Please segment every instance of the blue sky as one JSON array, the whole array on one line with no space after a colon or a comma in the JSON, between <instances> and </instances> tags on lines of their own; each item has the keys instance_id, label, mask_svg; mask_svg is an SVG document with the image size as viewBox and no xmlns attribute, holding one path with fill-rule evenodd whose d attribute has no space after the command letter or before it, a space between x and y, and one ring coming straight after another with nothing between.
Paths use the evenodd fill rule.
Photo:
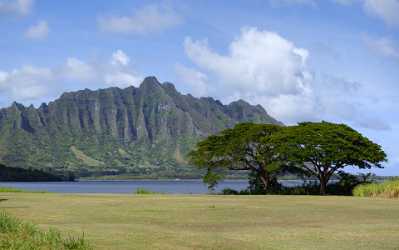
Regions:
<instances>
[{"instance_id":1,"label":"blue sky","mask_svg":"<svg viewBox=\"0 0 399 250\"><path fill-rule=\"evenodd\" d=\"M155 75L161 81L173 82L180 91L198 96L212 96L226 103L241 98L255 104L261 104L269 113L287 124L310 120L315 121L324 120L347 123L382 145L390 157L386 168L374 172L387 175L399 175L399 119L397 112L399 103L399 0L263 0L241 1L135 1L131 0L105 1L0 0L0 107L6 107L13 101L37 105L57 98L62 92L87 88L95 89L113 86L125 87L131 85L138 86L145 75Z\"/></svg>"}]
</instances>

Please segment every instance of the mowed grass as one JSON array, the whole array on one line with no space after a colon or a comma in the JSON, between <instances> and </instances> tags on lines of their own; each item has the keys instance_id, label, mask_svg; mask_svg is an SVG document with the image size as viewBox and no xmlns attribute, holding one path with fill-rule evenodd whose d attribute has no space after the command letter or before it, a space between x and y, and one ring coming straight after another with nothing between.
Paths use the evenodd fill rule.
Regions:
<instances>
[{"instance_id":1,"label":"mowed grass","mask_svg":"<svg viewBox=\"0 0 399 250\"><path fill-rule=\"evenodd\" d=\"M84 231L85 239L96 249L319 249L399 249L399 200L348 197L288 196L218 196L128 195L79 195L20 193L1 193L0 198L9 199L0 203L0 208L18 218L35 223L44 229L55 228L67 235L81 235Z\"/></svg>"}]
</instances>

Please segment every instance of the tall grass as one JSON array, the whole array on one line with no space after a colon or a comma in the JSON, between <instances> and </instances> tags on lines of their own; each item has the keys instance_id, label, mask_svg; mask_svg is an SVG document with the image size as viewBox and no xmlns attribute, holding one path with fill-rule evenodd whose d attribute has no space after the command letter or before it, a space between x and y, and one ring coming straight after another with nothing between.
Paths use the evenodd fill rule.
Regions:
<instances>
[{"instance_id":1,"label":"tall grass","mask_svg":"<svg viewBox=\"0 0 399 250\"><path fill-rule=\"evenodd\" d=\"M92 249L83 236L75 238L74 237L64 238L61 235L59 231L52 229L45 231L40 230L34 225L30 223L26 223L16 218L10 216L4 212L0 212L0 249L6 249L10 250L14 249L23 250L49 249L70 250L83 250Z\"/></svg>"},{"instance_id":2,"label":"tall grass","mask_svg":"<svg viewBox=\"0 0 399 250\"><path fill-rule=\"evenodd\" d=\"M364 184L357 186L354 188L353 193L354 196L365 197L372 197L393 198L399 198L399 179L392 179L394 180L389 180L382 183L378 183Z\"/></svg>"}]
</instances>

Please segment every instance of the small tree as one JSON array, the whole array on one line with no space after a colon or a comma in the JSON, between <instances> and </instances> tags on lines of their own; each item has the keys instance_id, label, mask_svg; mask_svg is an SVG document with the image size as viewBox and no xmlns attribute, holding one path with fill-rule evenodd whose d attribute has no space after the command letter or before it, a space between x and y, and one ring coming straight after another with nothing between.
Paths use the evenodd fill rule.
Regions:
<instances>
[{"instance_id":1,"label":"small tree","mask_svg":"<svg viewBox=\"0 0 399 250\"><path fill-rule=\"evenodd\" d=\"M190 163L200 168L206 168L208 172L203 180L213 186L221 179L215 177L216 170L224 169L240 171L244 170L256 173L257 177L261 180L264 190L268 189L272 182L271 180L283 169L281 165L274 160L272 151L266 149L270 146L266 143L262 143L262 139L282 129L281 125L261 124L243 123L235 126L234 128L225 130L217 135L210 136L197 144L196 149L189 153L189 157Z\"/></svg>"},{"instance_id":2,"label":"small tree","mask_svg":"<svg viewBox=\"0 0 399 250\"><path fill-rule=\"evenodd\" d=\"M280 159L285 161L290 164L301 168L310 175L317 177L320 183L320 194L326 194L326 187L332 175L337 171L343 169L348 166L356 166L361 169L369 169L373 167L382 168L381 162L386 161L386 155L380 146L362 135L358 132L346 125L323 122L319 123L305 122L295 126L287 127L269 137L265 138L266 142L275 145L275 151L278 152Z\"/></svg>"}]
</instances>

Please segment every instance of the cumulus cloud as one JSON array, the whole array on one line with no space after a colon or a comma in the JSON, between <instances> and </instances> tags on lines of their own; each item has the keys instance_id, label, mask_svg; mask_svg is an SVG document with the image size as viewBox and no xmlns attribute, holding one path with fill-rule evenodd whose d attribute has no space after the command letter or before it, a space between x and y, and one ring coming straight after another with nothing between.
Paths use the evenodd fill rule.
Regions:
<instances>
[{"instance_id":1,"label":"cumulus cloud","mask_svg":"<svg viewBox=\"0 0 399 250\"><path fill-rule=\"evenodd\" d=\"M107 85L114 86L125 87L131 85L137 86L143 78L130 68L128 67L130 63L130 58L121 50L116 50L112 55L110 62L110 64L105 71L106 72L104 76L104 81Z\"/></svg>"},{"instance_id":2,"label":"cumulus cloud","mask_svg":"<svg viewBox=\"0 0 399 250\"><path fill-rule=\"evenodd\" d=\"M71 58L67 58L65 65L62 67L58 73L61 77L72 81L76 81L85 82L94 81L97 77L97 71L96 66L92 65L81 60L76 58L70 57Z\"/></svg>"},{"instance_id":3,"label":"cumulus cloud","mask_svg":"<svg viewBox=\"0 0 399 250\"><path fill-rule=\"evenodd\" d=\"M369 127L387 128L381 124L376 126L375 118L370 117L369 122L363 118L364 107L362 100L355 98L361 89L361 84L341 78L328 75L316 75L309 69L308 62L309 53L306 49L298 47L292 42L273 32L251 28L241 29L241 34L231 42L225 55L218 53L211 49L206 40L195 41L190 38L185 38L184 45L186 54L199 69L192 69L180 66L177 71L180 80L185 83L197 84L207 91L209 95L215 96L227 102L241 98L249 101L254 104L262 104L270 114L288 124L308 120L336 120L345 121L363 125L375 123Z\"/></svg>"},{"instance_id":4,"label":"cumulus cloud","mask_svg":"<svg viewBox=\"0 0 399 250\"><path fill-rule=\"evenodd\" d=\"M129 64L130 60L130 59L122 50L118 50L112 54L112 57L111 64L116 65L120 65L125 66Z\"/></svg>"},{"instance_id":5,"label":"cumulus cloud","mask_svg":"<svg viewBox=\"0 0 399 250\"><path fill-rule=\"evenodd\" d=\"M25 33L26 37L32 39L43 39L47 37L49 32L49 28L47 22L42 20L43 21L40 21L36 24L28 28L28 29Z\"/></svg>"},{"instance_id":6,"label":"cumulus cloud","mask_svg":"<svg viewBox=\"0 0 399 250\"><path fill-rule=\"evenodd\" d=\"M27 100L29 101L48 94L50 89L47 83L52 81L53 75L50 69L46 68L41 68L30 66L24 66L19 69L12 70L11 72L0 72L0 94L4 95L9 98L17 100Z\"/></svg>"},{"instance_id":7,"label":"cumulus cloud","mask_svg":"<svg viewBox=\"0 0 399 250\"><path fill-rule=\"evenodd\" d=\"M194 41L190 38L186 38L184 44L186 53L191 60L199 66L210 72L215 73L222 82L228 82L239 90L244 91L252 90L266 95L289 94L296 94L304 91L307 87L307 79L311 77L310 73L306 70L306 63L308 51L294 46L291 42L272 32L258 30L255 28L246 28L241 31L241 35L230 44L228 55L221 55L211 50L208 46L206 41ZM251 86L247 85L251 82Z\"/></svg>"},{"instance_id":8,"label":"cumulus cloud","mask_svg":"<svg viewBox=\"0 0 399 250\"><path fill-rule=\"evenodd\" d=\"M26 104L42 102L54 97L64 91L73 90L68 87L72 84L78 84L79 88L86 87L91 87L96 88L101 87L112 86L125 87L131 85L139 85L143 78L127 65L130 59L122 50L117 50L111 57L108 62L100 63L86 62L76 58L70 57L62 65L54 67L43 67L41 68L29 65L9 71L0 71L0 93L1 105L9 105L10 102L15 101L22 102ZM123 60L119 64L115 65L115 55L123 55ZM116 58L122 59L117 56Z\"/></svg>"},{"instance_id":9,"label":"cumulus cloud","mask_svg":"<svg viewBox=\"0 0 399 250\"><path fill-rule=\"evenodd\" d=\"M157 33L164 30L171 28L181 23L181 17L169 6L157 4L153 4L144 6L136 10L132 15L128 15L114 16L103 17L98 20L98 24L101 30L109 32L128 34L138 34L140 35L152 33Z\"/></svg>"},{"instance_id":10,"label":"cumulus cloud","mask_svg":"<svg viewBox=\"0 0 399 250\"><path fill-rule=\"evenodd\" d=\"M205 96L209 94L208 85L208 80L207 76L203 73L195 69L187 67L183 65L179 64L177 64L175 68L177 76L186 88L189 89L190 94L195 95L193 96L200 97Z\"/></svg>"},{"instance_id":11,"label":"cumulus cloud","mask_svg":"<svg viewBox=\"0 0 399 250\"><path fill-rule=\"evenodd\" d=\"M30 13L34 4L34 0L0 0L0 15L1 13L5 14L9 14L26 15Z\"/></svg>"},{"instance_id":12,"label":"cumulus cloud","mask_svg":"<svg viewBox=\"0 0 399 250\"><path fill-rule=\"evenodd\" d=\"M373 51L380 55L391 58L395 59L399 59L399 46L391 39L387 37L376 38L364 37L364 40L367 46Z\"/></svg>"},{"instance_id":13,"label":"cumulus cloud","mask_svg":"<svg viewBox=\"0 0 399 250\"><path fill-rule=\"evenodd\" d=\"M214 77L218 86L213 86L216 94L223 93L222 99L229 101L239 98L260 102L279 118L287 120L297 116L307 117L313 111L312 102L307 105L304 101L312 98L312 75L309 71L307 65L308 51L302 48L297 47L291 42L276 33L252 28L243 28L240 34L229 46L227 55L221 55L209 48L207 41L194 41L190 38L185 39L184 46L187 56L199 67Z\"/></svg>"}]
</instances>

